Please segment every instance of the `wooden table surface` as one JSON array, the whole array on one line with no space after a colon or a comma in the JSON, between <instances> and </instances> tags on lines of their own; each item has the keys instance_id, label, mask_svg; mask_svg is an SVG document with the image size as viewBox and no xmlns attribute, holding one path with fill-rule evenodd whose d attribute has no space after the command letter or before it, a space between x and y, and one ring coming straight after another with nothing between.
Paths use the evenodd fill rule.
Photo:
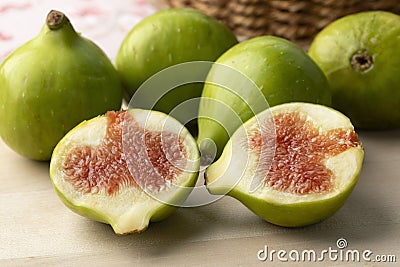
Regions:
<instances>
[{"instance_id":1,"label":"wooden table surface","mask_svg":"<svg viewBox=\"0 0 400 267\"><path fill-rule=\"evenodd\" d=\"M400 131L386 131L384 132L359 132L360 138L366 151L363 169L358 184L344 207L332 217L320 223L304 228L291 229L275 226L265 222L246 209L241 203L230 197L225 197L211 204L195 208L181 208L165 221L153 224L144 233L125 236L116 236L110 226L87 219L72 212L63 205L56 195L49 178L48 163L34 162L21 157L12 151L0 140L0 266L34 266L39 265L76 266L103 266L127 264L131 266L267 266L288 266L292 264L299 266L343 265L350 266L396 266L396 263L382 263L374 261L376 255L387 259L394 255L400 262L400 203ZM267 246L269 250L285 250L287 259L290 251L295 250L302 254L305 250L314 250L318 256L323 250L338 249L336 242L340 238L344 238L348 245L344 250L371 251L370 263L361 258L359 262L330 259L327 254L322 262L296 262L290 259L286 262L280 261L276 256L263 262L258 259L257 253Z\"/></svg>"}]
</instances>

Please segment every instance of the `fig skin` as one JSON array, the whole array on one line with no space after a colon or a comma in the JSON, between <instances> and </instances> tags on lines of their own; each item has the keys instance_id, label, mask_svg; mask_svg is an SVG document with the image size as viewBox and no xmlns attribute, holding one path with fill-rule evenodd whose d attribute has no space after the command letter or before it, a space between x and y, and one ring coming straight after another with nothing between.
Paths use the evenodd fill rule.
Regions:
<instances>
[{"instance_id":1,"label":"fig skin","mask_svg":"<svg viewBox=\"0 0 400 267\"><path fill-rule=\"evenodd\" d=\"M205 84L200 102L198 125L199 130L198 141L201 147L202 140L210 139L214 141L217 149L216 158L220 155L231 134L242 124L234 119L231 114L220 114L221 107L213 104L218 102L222 103L233 110L236 115L244 122L259 112L269 107L288 102L308 102L326 105L331 105L331 97L328 82L323 72L313 60L299 47L293 43L282 38L271 36L261 36L240 43L232 47L218 58L216 62L236 69L252 80L262 93L266 101L265 106L257 107L259 99L242 99L244 93L236 92L236 88L226 89L220 86L209 83ZM213 80L216 75L211 68L206 81ZM210 104L202 98L217 100ZM209 149L206 144L203 150L207 151Z\"/></svg>"},{"instance_id":2,"label":"fig skin","mask_svg":"<svg viewBox=\"0 0 400 267\"><path fill-rule=\"evenodd\" d=\"M370 130L391 129L400 128L400 75L400 53L399 49L400 27L400 16L389 12L381 11L371 11L346 16L333 22L321 31L314 39L309 50L309 54L326 74L332 91L332 106L347 115L352 121L356 128Z\"/></svg>"},{"instance_id":3,"label":"fig skin","mask_svg":"<svg viewBox=\"0 0 400 267\"><path fill-rule=\"evenodd\" d=\"M95 221L107 224L110 224L114 231L118 235L125 235L144 232L148 228L150 223L157 222L164 220L173 214L178 208L177 206L169 205L164 203L160 204L158 208L149 212L152 213L147 215L141 214L137 214L136 218L142 218L140 219L132 219L128 228L119 225L115 218L110 217L109 215L99 210L92 209L89 207L85 206L85 204L79 205L70 200L54 185L54 188L58 196L64 205L72 211L79 215ZM197 180L193 179L190 184L187 184L188 187L194 187ZM178 196L177 198L186 198L187 196L183 194L182 196Z\"/></svg>"},{"instance_id":4,"label":"fig skin","mask_svg":"<svg viewBox=\"0 0 400 267\"><path fill-rule=\"evenodd\" d=\"M118 235L125 235L137 233L141 233L147 230L150 224L156 222L160 222L164 220L173 214L179 207L173 205L169 205L165 203L160 203L159 207L149 212L151 214L145 214L143 210L143 214L137 214L136 219L132 219L128 227L119 225L117 220L111 217L107 214L99 210L91 209L90 207L86 207L84 204L80 205L75 204L64 195L59 189L54 186L57 194L60 199L64 205L72 211L79 215L95 221L107 224L110 224L114 231ZM194 187L196 181L194 178L191 183L185 186ZM177 196L177 199L184 198L188 196L182 193L182 196Z\"/></svg>"},{"instance_id":5,"label":"fig skin","mask_svg":"<svg viewBox=\"0 0 400 267\"><path fill-rule=\"evenodd\" d=\"M46 161L50 160L53 149L60 139L72 128L82 121L110 110L120 110L122 101L122 86L114 66L104 53L96 44L77 33L65 15L57 11L51 11L48 16L48 21L37 36L12 52L4 61L0 67L0 136L8 146L21 155L34 160ZM55 19L63 19L57 22L51 21L51 16Z\"/></svg>"},{"instance_id":6,"label":"fig skin","mask_svg":"<svg viewBox=\"0 0 400 267\"><path fill-rule=\"evenodd\" d=\"M356 183L354 180L354 184L347 190L338 195L333 198L317 201L319 202L306 202L290 204L280 204L267 201L261 199L245 193L240 190L234 189L227 194L236 199L237 199L256 215L268 222L279 226L288 227L301 227L311 225L322 221L332 216L343 206L353 190Z\"/></svg>"},{"instance_id":7,"label":"fig skin","mask_svg":"<svg viewBox=\"0 0 400 267\"><path fill-rule=\"evenodd\" d=\"M181 63L193 61L214 61L224 52L238 42L232 31L219 21L193 9L176 8L160 11L144 19L135 26L124 39L119 49L116 59L116 67L124 86L125 92L125 99L129 101L141 84L153 75L166 68ZM202 84L197 82L177 87L165 94L163 89L152 88L151 96L155 94L161 98L157 103L144 103L130 108L140 108L157 110L168 114L173 108L187 100L201 96Z\"/></svg>"},{"instance_id":8,"label":"fig skin","mask_svg":"<svg viewBox=\"0 0 400 267\"><path fill-rule=\"evenodd\" d=\"M285 227L300 227L317 223L335 214L345 203L357 183L362 167L364 152L361 145L342 152L342 157L336 159L341 168L333 169L335 180L340 179L335 185L334 191L328 195L320 194L298 196L267 188L263 184L254 191L250 193L252 179L255 179L256 173L254 169L260 159L252 153L241 147L242 138L246 133L243 128L249 129L256 125L256 121L263 121L270 116L270 111L273 115L282 112L317 110L325 109L331 114L323 113L318 114L319 123L336 125L342 128L351 130L353 127L349 119L342 114L330 108L320 105L305 103L285 103L264 111L247 121L244 125L237 130L228 142L220 158L206 169L206 187L211 194L218 195L228 195L238 200L258 216L268 222ZM309 114L315 118L315 114Z\"/></svg>"}]
</instances>

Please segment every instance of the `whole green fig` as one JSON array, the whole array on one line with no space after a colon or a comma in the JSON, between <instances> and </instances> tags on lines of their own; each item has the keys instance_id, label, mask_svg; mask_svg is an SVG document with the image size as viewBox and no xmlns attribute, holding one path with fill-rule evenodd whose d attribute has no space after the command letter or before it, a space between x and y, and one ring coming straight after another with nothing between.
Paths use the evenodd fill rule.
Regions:
<instances>
[{"instance_id":1,"label":"whole green fig","mask_svg":"<svg viewBox=\"0 0 400 267\"><path fill-rule=\"evenodd\" d=\"M18 48L7 57L0 67L0 135L4 142L12 149L23 156L36 160L49 160L54 147L67 132L83 120L102 114L109 110L120 109L122 100L122 87L116 71L110 60L99 47L76 32L68 19L62 12L52 10L48 15L46 22L38 36Z\"/></svg>"},{"instance_id":2,"label":"whole green fig","mask_svg":"<svg viewBox=\"0 0 400 267\"><path fill-rule=\"evenodd\" d=\"M181 63L195 61L214 61L224 52L238 42L232 31L219 21L193 9L179 8L161 10L144 19L133 28L123 41L116 58L116 67L125 89L125 97L129 101L135 94L141 85L148 79L159 72L167 68ZM191 83L177 87L165 93L165 87L168 81L164 81L159 87L152 87L148 99L144 98L136 102L135 108L151 109L169 113L176 107L188 100L200 97L203 85L202 83ZM181 117L186 117L185 114L174 114L175 118L185 123ZM152 96L158 96L158 102L151 102ZM179 80L179 77L171 77L167 80ZM189 70L195 72L197 70Z\"/></svg>"},{"instance_id":3,"label":"whole green fig","mask_svg":"<svg viewBox=\"0 0 400 267\"><path fill-rule=\"evenodd\" d=\"M262 36L244 41L232 47L220 56L208 74L200 102L198 118L198 142L201 147L202 152L212 155L216 152L216 158L220 155L231 134L244 122L259 112L271 106L289 102L305 102L330 105L331 99L328 81L321 69L300 47L285 39L272 36ZM234 69L242 75L239 75L219 66L222 65ZM253 81L256 88L248 83L244 77Z\"/></svg>"},{"instance_id":4,"label":"whole green fig","mask_svg":"<svg viewBox=\"0 0 400 267\"><path fill-rule=\"evenodd\" d=\"M348 116L356 128L370 130L396 129L400 128L400 42L400 16L391 12L381 11L369 11L346 16L333 22L322 30L314 39L308 53L324 72L328 79L332 94L332 107L342 112Z\"/></svg>"}]
</instances>

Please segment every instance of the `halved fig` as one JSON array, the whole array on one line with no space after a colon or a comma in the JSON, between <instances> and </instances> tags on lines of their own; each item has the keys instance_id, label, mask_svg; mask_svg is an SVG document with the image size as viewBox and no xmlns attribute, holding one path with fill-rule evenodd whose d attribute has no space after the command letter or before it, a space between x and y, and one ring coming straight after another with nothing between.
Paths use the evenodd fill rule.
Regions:
<instances>
[{"instance_id":1,"label":"halved fig","mask_svg":"<svg viewBox=\"0 0 400 267\"><path fill-rule=\"evenodd\" d=\"M160 221L169 215L187 198L196 182L198 174L200 158L196 142L184 126L172 117L160 112L137 109L132 109L127 111L109 112L104 115L83 122L72 130L59 142L54 151L50 165L50 176L57 193L67 207L79 214L94 220L110 224L117 234L124 234L143 231L147 228L150 221Z\"/></svg>"},{"instance_id":2,"label":"halved fig","mask_svg":"<svg viewBox=\"0 0 400 267\"><path fill-rule=\"evenodd\" d=\"M349 119L342 114L330 108L321 105L302 103L287 103L270 108L260 113L248 121L234 133L224 149L221 158L213 164L209 166L205 173L207 188L212 194L227 194L239 200L253 212L267 221L277 225L292 227L309 225L320 221L334 214L345 202L355 185L362 167L364 152L357 135Z\"/></svg>"}]
</instances>

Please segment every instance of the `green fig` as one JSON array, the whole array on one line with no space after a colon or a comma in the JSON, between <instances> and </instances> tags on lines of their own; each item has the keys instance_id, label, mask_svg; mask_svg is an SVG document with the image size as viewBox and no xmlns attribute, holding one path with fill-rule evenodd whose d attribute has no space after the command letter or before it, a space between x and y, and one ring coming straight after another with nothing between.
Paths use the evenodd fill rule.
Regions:
<instances>
[{"instance_id":1,"label":"green fig","mask_svg":"<svg viewBox=\"0 0 400 267\"><path fill-rule=\"evenodd\" d=\"M132 109L127 111L108 112L104 115L83 122L70 131L58 144L55 149L50 164L50 176L56 191L64 204L76 213L94 220L110 224L118 235L144 231L148 226L150 222L159 221L167 217L184 202L194 187L198 176L200 155L195 140L190 134L185 127L172 117L160 112L137 109Z\"/></svg>"},{"instance_id":2,"label":"green fig","mask_svg":"<svg viewBox=\"0 0 400 267\"><path fill-rule=\"evenodd\" d=\"M220 55L237 42L235 35L222 23L196 10L176 8L159 11L137 23L123 41L116 57L116 68L122 80L126 93L125 97L129 101L143 83L153 75L171 66L181 63L195 61L215 61ZM190 99L200 97L202 89L202 83L193 83L177 87L165 92L165 85L169 80L159 86L150 89L148 98L144 97L136 102L132 108L142 108L156 110L169 113L178 105ZM156 101L152 102L155 95ZM179 113L175 117L179 119ZM196 108L196 117L198 108Z\"/></svg>"},{"instance_id":3,"label":"green fig","mask_svg":"<svg viewBox=\"0 0 400 267\"><path fill-rule=\"evenodd\" d=\"M331 216L345 203L357 182L362 166L364 151L349 118L337 111L322 105L307 103L285 103L266 110L251 118L234 133L225 147L221 156L218 160L207 168L205 173L207 188L212 194L227 195L236 198L256 214L268 222L281 226L292 227L305 226L318 222Z\"/></svg>"},{"instance_id":4,"label":"green fig","mask_svg":"<svg viewBox=\"0 0 400 267\"><path fill-rule=\"evenodd\" d=\"M117 73L111 62L99 47L76 32L68 19L62 12L52 10L48 15L46 22L38 36L18 48L7 57L0 66L0 136L7 145L19 154L34 160L50 160L53 149L60 139L72 128L82 121L110 110L119 110L122 102L122 86Z\"/></svg>"},{"instance_id":5,"label":"green fig","mask_svg":"<svg viewBox=\"0 0 400 267\"><path fill-rule=\"evenodd\" d=\"M198 142L205 154L220 155L231 134L245 121L259 112L271 106L287 102L300 101L329 105L331 100L327 79L322 71L300 47L282 38L270 36L261 36L240 43L232 47L217 59L216 63L235 69L243 75L233 74L217 65L210 70L203 90L199 108L198 121L199 134ZM249 84L246 79L253 81L254 85ZM221 111L228 108L229 112ZM257 89L262 93L257 93Z\"/></svg>"},{"instance_id":6,"label":"green fig","mask_svg":"<svg viewBox=\"0 0 400 267\"><path fill-rule=\"evenodd\" d=\"M326 74L332 91L332 106L347 115L356 127L362 129L389 129L400 128L400 43L400 16L389 12L379 11L369 11L346 16L333 22L321 31L314 39L309 50L309 54Z\"/></svg>"}]
</instances>

